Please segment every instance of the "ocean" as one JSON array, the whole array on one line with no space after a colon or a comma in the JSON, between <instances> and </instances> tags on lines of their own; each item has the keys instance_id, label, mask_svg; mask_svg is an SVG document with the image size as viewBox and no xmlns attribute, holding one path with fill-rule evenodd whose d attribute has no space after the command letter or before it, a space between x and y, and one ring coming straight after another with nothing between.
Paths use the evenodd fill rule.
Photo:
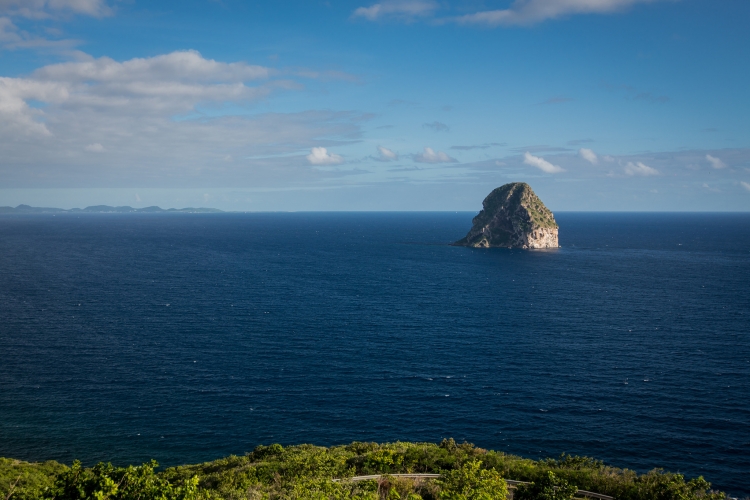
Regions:
<instances>
[{"instance_id":1,"label":"ocean","mask_svg":"<svg viewBox=\"0 0 750 500\"><path fill-rule=\"evenodd\" d=\"M29 460L134 463L156 458L163 466L192 463L250 451L261 443L337 445L354 441L438 441L445 437L532 458L578 453L644 472L656 467L704 478L735 496L750 496L750 214L604 213L557 213L562 249L537 251L451 247L449 243L466 235L473 213L445 213L334 213L10 215L0 217L0 456Z\"/></svg>"}]
</instances>

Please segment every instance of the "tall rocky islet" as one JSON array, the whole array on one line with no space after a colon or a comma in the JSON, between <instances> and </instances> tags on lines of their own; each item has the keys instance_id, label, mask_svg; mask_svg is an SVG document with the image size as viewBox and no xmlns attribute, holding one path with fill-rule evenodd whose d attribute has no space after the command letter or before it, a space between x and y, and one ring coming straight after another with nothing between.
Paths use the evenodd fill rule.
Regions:
<instances>
[{"instance_id":1,"label":"tall rocky islet","mask_svg":"<svg viewBox=\"0 0 750 500\"><path fill-rule=\"evenodd\" d=\"M494 247L531 249L558 248L558 226L552 213L526 183L509 183L495 189L483 200L483 208L473 220L473 226L466 236L452 245L482 248Z\"/></svg>"}]
</instances>

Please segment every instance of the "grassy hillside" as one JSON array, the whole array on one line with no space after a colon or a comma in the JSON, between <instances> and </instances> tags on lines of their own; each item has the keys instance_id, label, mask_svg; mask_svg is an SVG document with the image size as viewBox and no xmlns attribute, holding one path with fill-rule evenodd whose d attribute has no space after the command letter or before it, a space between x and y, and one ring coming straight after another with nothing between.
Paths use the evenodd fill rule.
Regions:
<instances>
[{"instance_id":1,"label":"grassy hillside","mask_svg":"<svg viewBox=\"0 0 750 500\"><path fill-rule=\"evenodd\" d=\"M506 498L509 491L504 479L531 481L533 485L523 486L513 492L516 500L559 500L571 498L577 489L593 491L624 500L716 500L726 498L723 494L709 491L710 485L701 478L686 481L683 476L657 470L640 475L632 471L608 466L589 458L565 456L555 459L535 461L445 440L441 444L400 442L387 444L359 443L328 448L309 445L283 447L279 445L260 446L246 456L232 456L202 464L178 466L155 473L155 463L119 468L104 463L88 469L76 463L69 467L53 462L33 464L0 458L0 497L19 500L35 498L78 499L255 499L418 499L486 500ZM440 479L406 479L386 476L379 479L353 482L344 479L360 475L398 473L441 473Z\"/></svg>"}]
</instances>

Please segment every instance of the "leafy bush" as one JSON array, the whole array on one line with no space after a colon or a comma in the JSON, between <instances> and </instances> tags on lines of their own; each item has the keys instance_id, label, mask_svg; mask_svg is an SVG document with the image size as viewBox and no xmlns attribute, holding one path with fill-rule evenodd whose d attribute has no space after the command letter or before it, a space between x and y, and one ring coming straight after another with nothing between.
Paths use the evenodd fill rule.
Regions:
<instances>
[{"instance_id":1,"label":"leafy bush","mask_svg":"<svg viewBox=\"0 0 750 500\"><path fill-rule=\"evenodd\" d=\"M441 487L439 498L445 500L505 500L508 495L507 483L495 469L481 469L482 462L474 460L465 463L457 469L444 473L442 479L437 482Z\"/></svg>"},{"instance_id":2,"label":"leafy bush","mask_svg":"<svg viewBox=\"0 0 750 500\"><path fill-rule=\"evenodd\" d=\"M563 479L558 478L552 471L548 471L541 478L534 482L518 486L514 496L514 500L572 500L578 489L576 486L569 483Z\"/></svg>"},{"instance_id":3,"label":"leafy bush","mask_svg":"<svg viewBox=\"0 0 750 500\"><path fill-rule=\"evenodd\" d=\"M52 487L56 476L68 468L64 465L54 461L50 461L38 463L30 463L12 459L0 458L0 498L4 499L9 497L15 500L30 500L40 498L46 489Z\"/></svg>"},{"instance_id":4,"label":"leafy bush","mask_svg":"<svg viewBox=\"0 0 750 500\"><path fill-rule=\"evenodd\" d=\"M158 465L153 459L150 463L122 468L115 467L108 463L101 463L89 469L83 467L79 461L74 462L71 468L59 474L54 486L45 492L44 498L51 500L102 500L106 499L119 500L194 500L198 498L198 477L192 477L178 487L167 480L155 474L154 470Z\"/></svg>"}]
</instances>

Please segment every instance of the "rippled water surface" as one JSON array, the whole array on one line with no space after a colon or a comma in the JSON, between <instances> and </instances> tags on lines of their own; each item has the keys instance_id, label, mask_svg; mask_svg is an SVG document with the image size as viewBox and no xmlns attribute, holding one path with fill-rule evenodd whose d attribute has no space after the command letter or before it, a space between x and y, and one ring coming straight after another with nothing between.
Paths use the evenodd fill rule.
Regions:
<instances>
[{"instance_id":1,"label":"rippled water surface","mask_svg":"<svg viewBox=\"0 0 750 500\"><path fill-rule=\"evenodd\" d=\"M705 478L738 496L750 494L750 214L558 214L563 248L555 251L479 250L447 246L467 232L473 213L298 214L45 215L0 217L0 456L37 460L138 462L152 457L167 465L201 461L252 450L257 444L309 442L326 445L362 440L439 440L446 436L534 458L568 453L584 454L643 471L658 466Z\"/></svg>"}]
</instances>

